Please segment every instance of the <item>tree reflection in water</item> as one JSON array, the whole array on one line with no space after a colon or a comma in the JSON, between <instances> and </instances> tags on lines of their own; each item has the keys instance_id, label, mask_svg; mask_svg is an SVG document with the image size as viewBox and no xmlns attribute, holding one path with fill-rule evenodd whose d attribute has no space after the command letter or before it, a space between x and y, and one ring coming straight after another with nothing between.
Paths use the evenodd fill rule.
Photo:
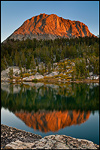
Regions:
<instances>
[{"instance_id":1,"label":"tree reflection in water","mask_svg":"<svg viewBox=\"0 0 100 150\"><path fill-rule=\"evenodd\" d=\"M23 121L24 121L26 125L33 128L33 129L37 129L43 132L47 132L52 131L54 132L58 130L67 126L76 125L85 122L88 118L89 120L90 112L95 110L99 110L99 86L95 84L69 84L63 85L57 86L59 85L48 84L44 85L43 83L31 83L31 86L27 85L19 85L1 84L1 107L7 108Z\"/></svg>"}]
</instances>

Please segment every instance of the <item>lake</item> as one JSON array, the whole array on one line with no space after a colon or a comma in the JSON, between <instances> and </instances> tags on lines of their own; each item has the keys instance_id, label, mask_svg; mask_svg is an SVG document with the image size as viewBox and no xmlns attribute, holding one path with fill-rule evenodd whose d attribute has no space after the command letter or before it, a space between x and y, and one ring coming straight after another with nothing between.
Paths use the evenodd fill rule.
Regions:
<instances>
[{"instance_id":1,"label":"lake","mask_svg":"<svg viewBox=\"0 0 100 150\"><path fill-rule=\"evenodd\" d=\"M1 83L1 124L3 124L30 132L41 135L42 137L53 134L63 134L69 136L76 137L74 138L86 139L92 141L97 144L99 144L99 84L97 83L92 83L88 84L84 83L75 84L77 83L60 84L56 85L52 84L36 83L31 83L26 82L26 83L19 85L17 84Z\"/></svg>"}]
</instances>

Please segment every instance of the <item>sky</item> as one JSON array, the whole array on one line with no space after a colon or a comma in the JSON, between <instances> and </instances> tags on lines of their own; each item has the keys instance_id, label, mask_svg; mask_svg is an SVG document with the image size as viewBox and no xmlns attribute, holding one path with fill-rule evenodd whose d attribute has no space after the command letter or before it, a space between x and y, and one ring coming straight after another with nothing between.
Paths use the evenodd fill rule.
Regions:
<instances>
[{"instance_id":1,"label":"sky","mask_svg":"<svg viewBox=\"0 0 100 150\"><path fill-rule=\"evenodd\" d=\"M97 36L98 34L99 36L99 1L1 1L1 42L2 42L8 37L18 28L23 24L23 22L32 17L41 14L39 13L52 14L56 14L56 15L65 19L74 20L82 22L87 25L91 33L92 33Z\"/></svg>"}]
</instances>

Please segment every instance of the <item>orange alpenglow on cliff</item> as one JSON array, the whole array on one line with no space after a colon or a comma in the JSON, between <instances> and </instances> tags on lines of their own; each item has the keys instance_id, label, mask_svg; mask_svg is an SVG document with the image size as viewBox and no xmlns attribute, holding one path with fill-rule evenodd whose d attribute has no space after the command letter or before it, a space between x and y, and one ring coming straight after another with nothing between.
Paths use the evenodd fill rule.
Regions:
<instances>
[{"instance_id":1,"label":"orange alpenglow on cliff","mask_svg":"<svg viewBox=\"0 0 100 150\"><path fill-rule=\"evenodd\" d=\"M82 37L89 36L87 37L95 36L89 30L87 26L83 23L79 21L73 21L59 17L55 14L48 15L44 13L37 16L35 16L25 21L13 34L9 36L9 40L10 39L18 40L16 39L22 40L31 39L35 38L39 40L42 39L51 39L53 40L57 38L68 38Z\"/></svg>"},{"instance_id":2,"label":"orange alpenglow on cliff","mask_svg":"<svg viewBox=\"0 0 100 150\"><path fill-rule=\"evenodd\" d=\"M86 112L82 111L83 112L77 111L73 110L75 111L63 111L65 112L59 111L41 112L32 113L24 112L16 112L15 115L21 119L21 120L25 122L26 125L33 128L34 129L36 129L43 132L47 132L51 131L54 132L59 130L67 126L75 125L83 123L87 120L88 120L90 115L90 111Z\"/></svg>"}]
</instances>

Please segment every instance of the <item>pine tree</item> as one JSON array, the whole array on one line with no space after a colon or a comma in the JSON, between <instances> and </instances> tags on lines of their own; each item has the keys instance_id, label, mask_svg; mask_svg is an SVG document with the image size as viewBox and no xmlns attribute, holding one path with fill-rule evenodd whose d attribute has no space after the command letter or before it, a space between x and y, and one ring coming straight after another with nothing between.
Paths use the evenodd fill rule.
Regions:
<instances>
[{"instance_id":1,"label":"pine tree","mask_svg":"<svg viewBox=\"0 0 100 150\"><path fill-rule=\"evenodd\" d=\"M30 58L28 56L26 64L26 69L30 69L30 63L31 65L30 60Z\"/></svg>"},{"instance_id":2,"label":"pine tree","mask_svg":"<svg viewBox=\"0 0 100 150\"><path fill-rule=\"evenodd\" d=\"M34 56L33 56L30 63L30 69L32 70L36 68L35 59L34 61Z\"/></svg>"},{"instance_id":3,"label":"pine tree","mask_svg":"<svg viewBox=\"0 0 100 150\"><path fill-rule=\"evenodd\" d=\"M38 64L37 72L40 72L39 67L39 66Z\"/></svg>"},{"instance_id":4,"label":"pine tree","mask_svg":"<svg viewBox=\"0 0 100 150\"><path fill-rule=\"evenodd\" d=\"M22 59L22 65L24 68L26 61L26 60L24 52L22 52L21 61Z\"/></svg>"},{"instance_id":5,"label":"pine tree","mask_svg":"<svg viewBox=\"0 0 100 150\"><path fill-rule=\"evenodd\" d=\"M1 70L5 70L6 69L6 65L5 65L4 61L1 61Z\"/></svg>"},{"instance_id":6,"label":"pine tree","mask_svg":"<svg viewBox=\"0 0 100 150\"><path fill-rule=\"evenodd\" d=\"M23 77L22 72L22 66L20 69L21 73L20 71L20 77Z\"/></svg>"},{"instance_id":7,"label":"pine tree","mask_svg":"<svg viewBox=\"0 0 100 150\"><path fill-rule=\"evenodd\" d=\"M8 65L6 57L5 58L5 55L3 59L7 67L8 67Z\"/></svg>"},{"instance_id":8,"label":"pine tree","mask_svg":"<svg viewBox=\"0 0 100 150\"><path fill-rule=\"evenodd\" d=\"M13 77L13 68L10 68L9 71L9 76L11 80Z\"/></svg>"},{"instance_id":9,"label":"pine tree","mask_svg":"<svg viewBox=\"0 0 100 150\"><path fill-rule=\"evenodd\" d=\"M15 63L17 67L19 64L20 56L19 58L19 53L16 49L15 56Z\"/></svg>"},{"instance_id":10,"label":"pine tree","mask_svg":"<svg viewBox=\"0 0 100 150\"><path fill-rule=\"evenodd\" d=\"M64 61L64 70L66 70L66 65Z\"/></svg>"},{"instance_id":11,"label":"pine tree","mask_svg":"<svg viewBox=\"0 0 100 150\"><path fill-rule=\"evenodd\" d=\"M64 59L64 52L62 50L61 55L61 59Z\"/></svg>"},{"instance_id":12,"label":"pine tree","mask_svg":"<svg viewBox=\"0 0 100 150\"><path fill-rule=\"evenodd\" d=\"M8 61L9 65L9 66L13 66L13 63L11 58L9 58L9 63Z\"/></svg>"},{"instance_id":13,"label":"pine tree","mask_svg":"<svg viewBox=\"0 0 100 150\"><path fill-rule=\"evenodd\" d=\"M45 73L44 72L44 69L43 62L41 64L41 74Z\"/></svg>"},{"instance_id":14,"label":"pine tree","mask_svg":"<svg viewBox=\"0 0 100 150\"><path fill-rule=\"evenodd\" d=\"M45 73L46 71L46 62L45 64Z\"/></svg>"},{"instance_id":15,"label":"pine tree","mask_svg":"<svg viewBox=\"0 0 100 150\"><path fill-rule=\"evenodd\" d=\"M36 66L38 66L38 60L36 59L35 58L36 62Z\"/></svg>"},{"instance_id":16,"label":"pine tree","mask_svg":"<svg viewBox=\"0 0 100 150\"><path fill-rule=\"evenodd\" d=\"M49 61L48 66L48 73L52 72L51 71L51 63Z\"/></svg>"},{"instance_id":17,"label":"pine tree","mask_svg":"<svg viewBox=\"0 0 100 150\"><path fill-rule=\"evenodd\" d=\"M22 65L21 66L21 61L19 61L19 69L21 69Z\"/></svg>"}]
</instances>

